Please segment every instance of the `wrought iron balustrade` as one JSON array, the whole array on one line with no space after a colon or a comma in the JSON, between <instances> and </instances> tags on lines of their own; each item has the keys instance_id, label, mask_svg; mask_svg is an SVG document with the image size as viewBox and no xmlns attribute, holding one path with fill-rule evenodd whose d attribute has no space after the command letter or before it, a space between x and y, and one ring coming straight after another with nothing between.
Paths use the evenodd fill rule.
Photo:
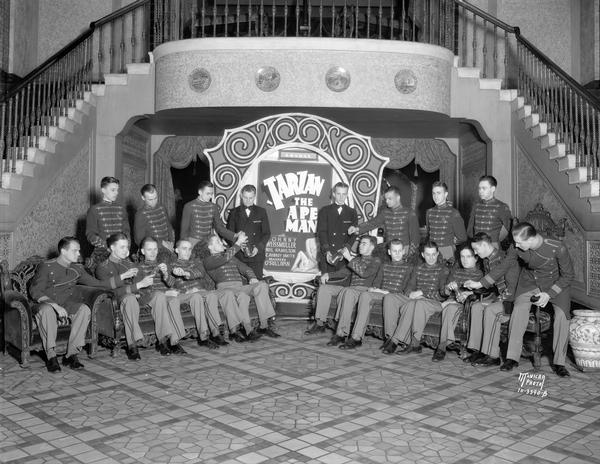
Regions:
<instances>
[{"instance_id":1,"label":"wrought iron balustrade","mask_svg":"<svg viewBox=\"0 0 600 464\"><path fill-rule=\"evenodd\" d=\"M90 91L93 83L103 82L105 74L126 72L126 64L148 61L148 52L164 42L193 38L230 37L309 37L413 41L446 47L459 57L460 65L480 68L482 77L499 79L503 88L514 88L556 135L557 141L566 144L568 153L575 154L577 167L587 168L589 179L598 179L600 140L600 106L593 96L521 35L519 29L508 25L462 0L139 0L91 24L85 32L29 74L0 102L0 149L3 173L16 172L20 161L28 160L29 148L38 148L49 135L51 126L60 126L61 119Z\"/></svg>"}]
</instances>

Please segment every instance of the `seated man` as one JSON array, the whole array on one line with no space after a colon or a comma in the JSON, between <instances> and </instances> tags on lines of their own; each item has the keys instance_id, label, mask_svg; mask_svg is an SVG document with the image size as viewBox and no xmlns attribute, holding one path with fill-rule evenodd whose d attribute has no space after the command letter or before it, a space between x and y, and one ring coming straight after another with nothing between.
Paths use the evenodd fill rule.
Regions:
<instances>
[{"instance_id":1,"label":"seated man","mask_svg":"<svg viewBox=\"0 0 600 464\"><path fill-rule=\"evenodd\" d=\"M165 345L166 338L170 337L173 344L172 348L175 353L186 353L178 344L179 337L184 333L183 324L179 325L180 315L178 320L169 310L164 292L160 291L147 291L143 298L139 290L154 286L155 280L161 281L168 278L168 271L167 266L149 262L143 266L135 264L127 259L129 255L129 240L125 234L117 233L110 236L107 241L111 254L107 260L99 264L96 270L96 276L100 279L107 279L121 275L122 283L114 291L118 299L123 319L127 344L127 355L130 360L140 360L137 342L143 340L143 334L139 325L139 318L140 304L147 304L151 305L157 338L159 343L158 348L162 355L166 355L172 350ZM146 250L147 254L152 258L151 248ZM156 245L156 253L159 251Z\"/></svg>"},{"instance_id":2,"label":"seated man","mask_svg":"<svg viewBox=\"0 0 600 464\"><path fill-rule=\"evenodd\" d=\"M126 274L118 275L103 281L99 281L87 273L82 265L78 263L80 255L80 245L76 237L63 237L58 244L59 257L55 259L39 264L37 268L29 289L32 299L39 304L35 317L41 339L46 355L46 367L49 372L56 372L61 370L55 350L58 323L57 319L71 319L71 327L66 354L63 358L63 365L76 369L85 367L76 357L85 343L85 335L91 316L91 310L87 305L83 304L75 288L77 284L103 288L115 288L121 284L121 278L127 278Z\"/></svg>"},{"instance_id":3,"label":"seated man","mask_svg":"<svg viewBox=\"0 0 600 464\"><path fill-rule=\"evenodd\" d=\"M447 350L460 350L460 346L455 346L455 336L454 331L464 303L466 299L472 292L463 288L463 284L469 280L480 279L483 275L477 264L477 258L471 246L467 243L459 247L460 265L455 265L449 276L443 292L447 296L452 297L442 304L443 308L441 322L439 342L431 360L435 362L444 360Z\"/></svg>"},{"instance_id":4,"label":"seated man","mask_svg":"<svg viewBox=\"0 0 600 464\"><path fill-rule=\"evenodd\" d=\"M171 264L171 272L176 278L173 286L180 292L178 296L168 299L168 304L175 306L179 312L181 303L188 303L194 318L198 335L198 345L207 347L211 349L216 349L220 346L228 345L221 334L220 327L222 323L219 311L219 297L216 291L206 291L202 278L206 275L201 263L191 259L192 249L191 241L180 239L176 244L175 252L179 258ZM225 312L230 311L231 303L235 298L231 291L222 297L222 306Z\"/></svg>"},{"instance_id":5,"label":"seated man","mask_svg":"<svg viewBox=\"0 0 600 464\"><path fill-rule=\"evenodd\" d=\"M530 308L532 303L540 307L544 307L551 302L554 314L553 337L553 348L554 354L552 368L559 377L565 377L570 375L565 366L569 332L570 304L570 285L574 277L573 265L565 245L560 241L546 238L539 234L531 224L524 222L515 226L511 232L516 246L509 249L507 256L515 260L519 259L524 265L519 278L514 306L509 325L509 341L506 360L499 370L510 371L517 366L522 350L523 337L528 324Z\"/></svg>"},{"instance_id":6,"label":"seated man","mask_svg":"<svg viewBox=\"0 0 600 464\"><path fill-rule=\"evenodd\" d=\"M273 338L281 337L274 329L274 322L275 312L270 299L269 286L265 281L259 281L251 268L237 259L234 255L241 250L241 245L245 243L247 239L245 232L240 232L237 236L233 246L226 249L221 239L214 235L209 237L208 244L209 256L205 258L204 265L208 273L215 282L219 291L230 290L236 295L239 316L242 320L246 332L246 336L251 342L257 339L263 334ZM260 323L260 328L256 331L252 331L249 315L250 296L254 296ZM249 284L245 285L242 280L242 275L248 279Z\"/></svg>"},{"instance_id":7,"label":"seated man","mask_svg":"<svg viewBox=\"0 0 600 464\"><path fill-rule=\"evenodd\" d=\"M361 345L371 311L371 302L382 300L388 294L403 295L413 267L403 260L404 254L408 247L404 247L400 240L394 239L388 244L388 252L392 261L383 263L383 279L381 288L373 287L369 288L365 291L361 291L359 287L346 287L339 293L336 318L338 324L335 341L342 341L348 336L345 342L338 347L341 349L353 349ZM356 317L351 335L349 337L352 315L358 302Z\"/></svg>"},{"instance_id":8,"label":"seated man","mask_svg":"<svg viewBox=\"0 0 600 464\"><path fill-rule=\"evenodd\" d=\"M350 286L359 291L365 291L370 287L377 286L376 281L381 265L381 259L371 256L376 246L376 241L375 237L369 236L364 236L360 238L359 247L359 257L354 257L346 247L342 251L343 256L347 261L346 267L331 273L325 273L321 275L320 280L321 285L319 286L316 297L316 305L315 322L309 329L305 331L305 334L313 334L325 332L325 326L332 298L339 295L345 287L337 285L331 285L326 282L333 278L347 277L350 273ZM334 346L344 340L334 335L327 345Z\"/></svg>"},{"instance_id":9,"label":"seated man","mask_svg":"<svg viewBox=\"0 0 600 464\"><path fill-rule=\"evenodd\" d=\"M396 351L399 343L405 346L401 353L421 353L420 340L425 326L430 316L437 312L442 311L441 300L448 273L446 265L438 260L439 254L438 248L436 243L429 241L421 246L421 255L425 262L418 265L412 275L408 288L410 300L400 308L400 320L388 345L384 350L384 354L390 354Z\"/></svg>"},{"instance_id":10,"label":"seated man","mask_svg":"<svg viewBox=\"0 0 600 464\"><path fill-rule=\"evenodd\" d=\"M484 277L478 280L469 280L464 283L465 287L470 289L489 288L494 288L495 292L483 301L476 302L471 307L469 339L467 346L473 353L464 360L474 365L489 366L500 366L500 338L501 324L509 319L513 306L515 291L520 272L520 268L517 262L513 261L507 266L505 252L494 246L491 236L484 232L478 232L473 239L472 246L476 254L481 258L483 263Z\"/></svg>"}]
</instances>

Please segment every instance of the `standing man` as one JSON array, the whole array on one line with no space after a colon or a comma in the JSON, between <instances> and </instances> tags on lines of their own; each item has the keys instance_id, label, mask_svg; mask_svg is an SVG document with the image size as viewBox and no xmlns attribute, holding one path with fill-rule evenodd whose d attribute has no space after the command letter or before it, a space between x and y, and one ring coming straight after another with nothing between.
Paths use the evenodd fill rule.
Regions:
<instances>
[{"instance_id":1,"label":"standing man","mask_svg":"<svg viewBox=\"0 0 600 464\"><path fill-rule=\"evenodd\" d=\"M348 185L342 182L338 182L333 188L332 192L334 203L323 207L318 211L317 226L317 235L320 247L319 266L319 270L323 273L327 273L337 271L345 267L345 264L342 252L344 248L350 250L355 239L349 232L349 227L356 227L358 222L358 217L355 209L346 205L349 187Z\"/></svg>"},{"instance_id":2,"label":"standing man","mask_svg":"<svg viewBox=\"0 0 600 464\"><path fill-rule=\"evenodd\" d=\"M569 331L570 307L570 286L574 276L572 261L564 244L560 241L544 238L530 223L522 222L514 227L512 233L516 248L509 249L509 255L520 259L524 264L517 287L515 304L509 325L509 341L506 359L500 370L509 371L516 367L521 354L523 338L529 319L529 311L532 303L540 307L545 307L548 303L552 303L554 313L553 342L554 355L552 368L558 376L563 377L570 375L565 366Z\"/></svg>"},{"instance_id":3,"label":"standing man","mask_svg":"<svg viewBox=\"0 0 600 464\"><path fill-rule=\"evenodd\" d=\"M490 175L485 175L480 178L478 186L478 192L481 200L475 204L471 212L467 228L468 237L473 237L479 232L485 232L491 237L493 245L499 249L500 243L508 234L511 228L512 216L509 206L505 203L495 198L495 193L497 186L497 182L496 178Z\"/></svg>"},{"instance_id":4,"label":"standing man","mask_svg":"<svg viewBox=\"0 0 600 464\"><path fill-rule=\"evenodd\" d=\"M426 227L428 239L438 244L440 253L445 260L449 260L454 258L454 253L456 249L456 245L467 241L467 236L464 221L459 212L448 201L448 190L447 186L444 182L436 181L432 187L432 196L435 206L426 211Z\"/></svg>"},{"instance_id":5,"label":"standing man","mask_svg":"<svg viewBox=\"0 0 600 464\"><path fill-rule=\"evenodd\" d=\"M141 194L144 205L136 212L134 222L134 241L140 248L142 240L146 237L154 237L158 242L160 251L167 250L172 253L174 242L174 231L167 214L166 208L162 205L158 205L158 193L155 185L151 184L145 184L141 189Z\"/></svg>"},{"instance_id":6,"label":"standing man","mask_svg":"<svg viewBox=\"0 0 600 464\"><path fill-rule=\"evenodd\" d=\"M381 276L380 272L381 260L371 255L376 247L376 238L371 236L362 236L359 243L359 257L352 256L347 248L343 248L343 255L347 262L346 266L338 271L322 274L320 278L320 285L317 292L316 300L315 323L304 333L308 335L322 333L326 330L325 325L329 311L332 298L339 295L346 287L329 284L329 280L350 275L350 285L347 289L358 293L366 290L370 287L379 287ZM334 334L328 345L335 346L344 341L343 337ZM338 307L345 306L344 302L340 300ZM352 307L358 299L354 297Z\"/></svg>"},{"instance_id":7,"label":"standing man","mask_svg":"<svg viewBox=\"0 0 600 464\"><path fill-rule=\"evenodd\" d=\"M271 234L267 214L265 209L255 205L256 193L256 187L252 185L245 185L241 191L241 196L242 204L236 208L232 209L228 217L227 228L234 233L242 231L247 235L248 240L243 248L235 255L239 260L247 265L252 269L259 280L263 279L263 270L265 259L265 248Z\"/></svg>"},{"instance_id":8,"label":"standing man","mask_svg":"<svg viewBox=\"0 0 600 464\"><path fill-rule=\"evenodd\" d=\"M389 242L394 239L398 239L404 244L408 244L408 250L406 251L407 259L415 256L418 250L420 241L420 236L418 220L415 212L402 206L401 199L401 191L396 186L390 186L384 194L386 206L372 219L357 226L352 226L348 228L348 234L351 235L357 233L361 235L371 230L384 227L384 243L376 253L377 256L384 256Z\"/></svg>"},{"instance_id":9,"label":"standing man","mask_svg":"<svg viewBox=\"0 0 600 464\"><path fill-rule=\"evenodd\" d=\"M94 287L114 289L121 284L121 278L127 278L126 274L119 275L100 281L89 275L78 261L80 256L80 245L76 237L63 237L58 244L59 257L55 259L39 264L30 286L30 296L39 304L35 317L46 356L46 367L49 372L56 372L61 370L55 350L58 320L71 318L71 328L67 350L62 362L73 369L79 369L84 367L77 356L85 342L85 335L91 316L91 309L82 302L81 296L77 291L76 285L80 284Z\"/></svg>"},{"instance_id":10,"label":"standing man","mask_svg":"<svg viewBox=\"0 0 600 464\"><path fill-rule=\"evenodd\" d=\"M86 226L86 237L88 241L94 248L87 267L93 271L98 264L110 256L110 251L107 246L107 240L110 235L117 233L124 233L128 238L130 235L130 228L127 213L124 207L116 202L119 192L120 181L113 177L103 177L100 184L102 195L102 201L90 207L87 213Z\"/></svg>"},{"instance_id":11,"label":"standing man","mask_svg":"<svg viewBox=\"0 0 600 464\"><path fill-rule=\"evenodd\" d=\"M237 237L235 244L226 250L222 241L218 236L212 235L208 241L208 248L211 255L204 259L204 265L207 271L216 284L218 290L232 290L236 296L239 307L239 314L243 316L243 322L245 326L246 336L250 341L255 340L263 334L273 338L281 337L274 329L275 311L270 299L269 287L266 282L258 280L251 268L237 259L235 255L246 241L245 233L241 232ZM250 325L249 312L250 296L254 298L259 317L260 327L257 332L253 331ZM243 285L242 275L248 279L249 284Z\"/></svg>"},{"instance_id":12,"label":"standing man","mask_svg":"<svg viewBox=\"0 0 600 464\"><path fill-rule=\"evenodd\" d=\"M211 201L214 194L214 185L209 181L201 181L199 185L197 199L191 201L185 204L182 214L180 237L185 238L191 242L193 248L199 242L206 243L213 230L220 236L231 242L234 242L236 235L231 231L227 229L220 216L220 212L218 206Z\"/></svg>"}]
</instances>

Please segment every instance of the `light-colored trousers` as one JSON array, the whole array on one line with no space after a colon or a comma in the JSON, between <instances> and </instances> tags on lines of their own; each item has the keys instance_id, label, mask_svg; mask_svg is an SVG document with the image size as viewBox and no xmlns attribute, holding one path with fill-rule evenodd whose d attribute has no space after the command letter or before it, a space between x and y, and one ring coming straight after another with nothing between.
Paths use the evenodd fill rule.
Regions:
<instances>
[{"instance_id":1,"label":"light-colored trousers","mask_svg":"<svg viewBox=\"0 0 600 464\"><path fill-rule=\"evenodd\" d=\"M340 293L346 287L333 285L324 284L326 285L320 285L317 291L316 299L316 303L315 320L325 323L327 320L331 303L333 297L337 297Z\"/></svg>"},{"instance_id":2,"label":"light-colored trousers","mask_svg":"<svg viewBox=\"0 0 600 464\"><path fill-rule=\"evenodd\" d=\"M210 334L217 335L221 324L221 320L218 307L219 301L216 292L209 292L205 290L201 290L197 292L180 294L175 297L168 297L167 302L172 313L180 313L180 305L184 303L188 303L193 316L198 334L200 340L206 340Z\"/></svg>"},{"instance_id":3,"label":"light-colored trousers","mask_svg":"<svg viewBox=\"0 0 600 464\"><path fill-rule=\"evenodd\" d=\"M385 338L388 339L393 335L398 325L401 310L405 304L411 300L407 296L396 293L389 293L383 296L383 317Z\"/></svg>"},{"instance_id":4,"label":"light-colored trousers","mask_svg":"<svg viewBox=\"0 0 600 464\"><path fill-rule=\"evenodd\" d=\"M522 350L522 345L523 337L527 327L529 319L529 313L531 306L530 297L540 292L538 288L524 293L516 298L512 315L509 324L509 341L507 353L507 359L519 361ZM554 315L553 338L553 350L554 352L553 363L557 365L565 365L566 354L568 345L569 327L569 322L566 317L565 312L566 308L562 308L553 303Z\"/></svg>"},{"instance_id":5,"label":"light-colored trousers","mask_svg":"<svg viewBox=\"0 0 600 464\"><path fill-rule=\"evenodd\" d=\"M392 341L397 344L399 343L410 344L412 339L420 341L424 329L430 316L443 310L439 301L423 298L419 299L411 299L400 309L400 319L397 327L392 337Z\"/></svg>"},{"instance_id":6,"label":"light-colored trousers","mask_svg":"<svg viewBox=\"0 0 600 464\"><path fill-rule=\"evenodd\" d=\"M501 324L509 319L510 316L504 314L504 310L502 301L496 301L492 302L476 302L471 307L470 335L467 347L473 350L477 350L493 358L498 358L500 354L499 342L500 343Z\"/></svg>"},{"instance_id":7,"label":"light-colored trousers","mask_svg":"<svg viewBox=\"0 0 600 464\"><path fill-rule=\"evenodd\" d=\"M354 287L345 287L337 294L337 308L335 318L338 321L336 334L343 337L349 335L357 304L363 299L363 295L368 294L366 286L356 286ZM361 340L364 335L364 333L370 312L370 302L365 309L363 301L362 308L358 309L356 313L356 318L355 327L353 331L353 339ZM357 331L357 325L361 326ZM368 299L364 297L364 302Z\"/></svg>"},{"instance_id":8,"label":"light-colored trousers","mask_svg":"<svg viewBox=\"0 0 600 464\"><path fill-rule=\"evenodd\" d=\"M150 306L152 315L155 325L155 332L158 340L163 342L167 337L174 346L184 335L185 331L179 307L175 308L174 306L167 303L167 298L164 292L154 291L147 297L142 297L142 304ZM139 318L140 304L134 294L124 296L120 304L124 325L126 338L128 346L132 346L139 340L143 339L143 333L139 325Z\"/></svg>"},{"instance_id":9,"label":"light-colored trousers","mask_svg":"<svg viewBox=\"0 0 600 464\"><path fill-rule=\"evenodd\" d=\"M48 359L56 356L56 340L58 325L58 320L57 315L53 307L48 304L41 304L35 317L41 340ZM91 310L87 305L81 304L75 312L69 314L71 322L71 326L68 343L66 357L71 356L80 352L85 343L85 335L91 316ZM64 308L68 311L72 308Z\"/></svg>"},{"instance_id":10,"label":"light-colored trousers","mask_svg":"<svg viewBox=\"0 0 600 464\"><path fill-rule=\"evenodd\" d=\"M444 307L442 311L439 344L446 344L449 342L455 342L455 328L464 306L462 303L455 302L451 302Z\"/></svg>"},{"instance_id":11,"label":"light-colored trousers","mask_svg":"<svg viewBox=\"0 0 600 464\"><path fill-rule=\"evenodd\" d=\"M249 313L250 296L254 298L257 309L261 328L267 328L269 318L275 317L275 311L271 302L268 284L264 281L260 281L255 283L244 285L240 282L222 282L217 285L218 290L228 289L233 291L236 297L239 308L241 314L245 315Z\"/></svg>"}]
</instances>

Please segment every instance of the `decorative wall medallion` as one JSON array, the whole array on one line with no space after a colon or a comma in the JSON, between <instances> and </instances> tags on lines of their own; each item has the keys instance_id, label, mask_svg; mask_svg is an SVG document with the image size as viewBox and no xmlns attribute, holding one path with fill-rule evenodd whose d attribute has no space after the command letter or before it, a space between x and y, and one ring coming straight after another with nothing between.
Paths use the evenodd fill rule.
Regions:
<instances>
[{"instance_id":1,"label":"decorative wall medallion","mask_svg":"<svg viewBox=\"0 0 600 464\"><path fill-rule=\"evenodd\" d=\"M189 87L196 92L201 93L205 91L210 87L212 80L210 74L207 70L203 68L199 68L192 71L188 78Z\"/></svg>"},{"instance_id":2,"label":"decorative wall medallion","mask_svg":"<svg viewBox=\"0 0 600 464\"><path fill-rule=\"evenodd\" d=\"M335 92L341 92L345 90L349 87L351 80L350 73L342 67L332 67L327 71L325 79L328 88Z\"/></svg>"},{"instance_id":3,"label":"decorative wall medallion","mask_svg":"<svg viewBox=\"0 0 600 464\"><path fill-rule=\"evenodd\" d=\"M414 73L410 70L404 69L406 70L400 70L395 76L395 85L398 91L404 94L408 94L414 92L417 86L417 79Z\"/></svg>"},{"instance_id":4,"label":"decorative wall medallion","mask_svg":"<svg viewBox=\"0 0 600 464\"><path fill-rule=\"evenodd\" d=\"M278 88L281 80L281 76L275 67L267 66L258 70L256 74L255 79L256 84L259 89L265 92L269 92L273 91Z\"/></svg>"}]
</instances>

